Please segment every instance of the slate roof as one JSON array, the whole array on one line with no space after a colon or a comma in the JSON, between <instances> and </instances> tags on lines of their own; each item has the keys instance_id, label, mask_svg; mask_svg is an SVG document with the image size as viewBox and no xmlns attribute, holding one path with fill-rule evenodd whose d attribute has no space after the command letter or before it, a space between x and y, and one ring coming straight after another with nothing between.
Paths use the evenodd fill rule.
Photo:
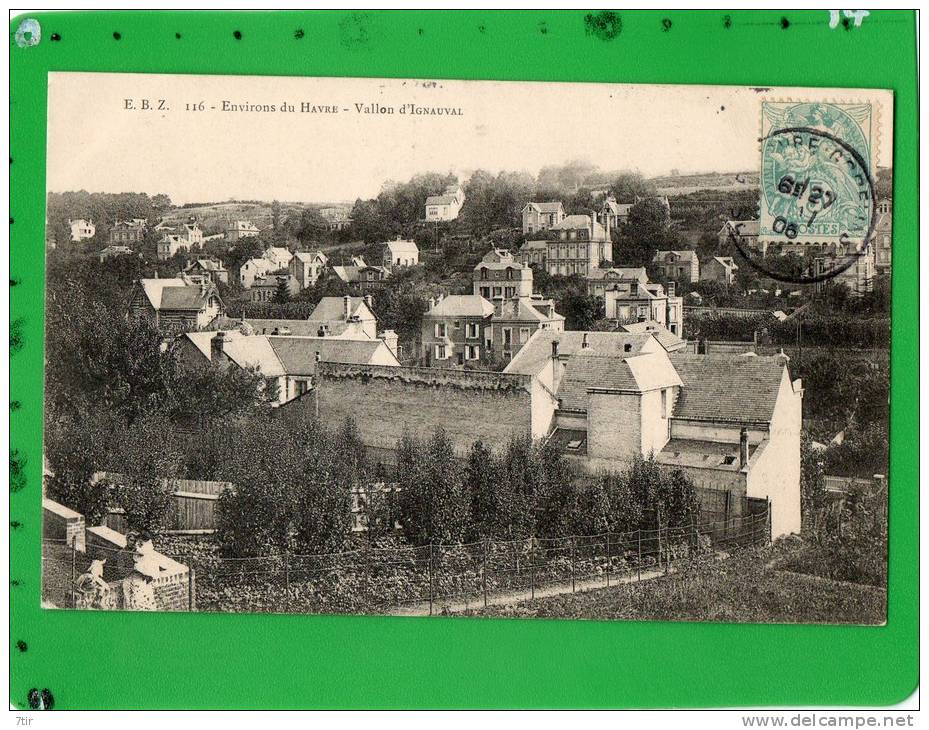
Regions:
<instances>
[{"instance_id":1,"label":"slate roof","mask_svg":"<svg viewBox=\"0 0 929 730\"><path fill-rule=\"evenodd\" d=\"M427 196L426 205L448 205L458 202L454 196L444 195Z\"/></svg>"},{"instance_id":2,"label":"slate roof","mask_svg":"<svg viewBox=\"0 0 929 730\"><path fill-rule=\"evenodd\" d=\"M779 356L766 357L738 355L704 355L673 353L669 356L684 385L674 411L675 418L740 422L769 422L773 414L785 366L781 364Z\"/></svg>"},{"instance_id":3,"label":"slate roof","mask_svg":"<svg viewBox=\"0 0 929 730\"><path fill-rule=\"evenodd\" d=\"M562 321L566 318L554 311L551 316L547 316L538 310L531 304L531 300L528 301L523 298L517 298L508 300L502 303L501 311L500 315L494 314L493 322L527 322L535 324L554 321Z\"/></svg>"},{"instance_id":4,"label":"slate roof","mask_svg":"<svg viewBox=\"0 0 929 730\"><path fill-rule=\"evenodd\" d=\"M346 320L344 306L344 298L336 296L323 297L311 313L307 320L315 323L339 321L343 322ZM368 308L363 297L350 297L349 312L351 316L373 316L373 312Z\"/></svg>"},{"instance_id":5,"label":"slate roof","mask_svg":"<svg viewBox=\"0 0 929 730\"><path fill-rule=\"evenodd\" d=\"M427 312L425 316L442 317L485 317L494 313L494 307L490 302L478 295L448 295L437 303Z\"/></svg>"},{"instance_id":6,"label":"slate roof","mask_svg":"<svg viewBox=\"0 0 929 730\"><path fill-rule=\"evenodd\" d=\"M739 269L732 257L713 257L713 260L717 261L719 264L728 269Z\"/></svg>"},{"instance_id":7,"label":"slate roof","mask_svg":"<svg viewBox=\"0 0 929 730\"><path fill-rule=\"evenodd\" d=\"M671 251L667 250L660 250L655 253L653 260L657 262L662 263L668 254L675 254L678 258L686 260L692 263L698 261L697 253L693 250L675 250Z\"/></svg>"},{"instance_id":8,"label":"slate roof","mask_svg":"<svg viewBox=\"0 0 929 730\"><path fill-rule=\"evenodd\" d=\"M733 232L741 236L758 236L760 228L760 220L745 220L741 221L735 220L728 220L722 227L719 232L721 234L727 233L729 228L732 228ZM738 227L740 223L742 227Z\"/></svg>"},{"instance_id":9,"label":"slate roof","mask_svg":"<svg viewBox=\"0 0 929 730\"><path fill-rule=\"evenodd\" d=\"M666 352L643 353L626 357L583 350L569 358L556 394L560 403L560 408L571 410L586 410L588 403L588 390L594 388L628 391L639 393L681 385L681 380L669 361Z\"/></svg>"},{"instance_id":10,"label":"slate roof","mask_svg":"<svg viewBox=\"0 0 929 730\"><path fill-rule=\"evenodd\" d=\"M224 331L225 341L224 352L232 361L241 367L257 367L265 377L277 377L285 375L282 363L268 343L268 338L261 335L244 336L237 330ZM211 361L211 341L218 331L185 332L185 337L203 354L206 359Z\"/></svg>"},{"instance_id":11,"label":"slate roof","mask_svg":"<svg viewBox=\"0 0 929 730\"><path fill-rule=\"evenodd\" d=\"M560 201L540 202L534 202L530 201L527 205L527 207L532 206L538 209L542 213L556 213L563 209L563 205Z\"/></svg>"},{"instance_id":12,"label":"slate roof","mask_svg":"<svg viewBox=\"0 0 929 730\"><path fill-rule=\"evenodd\" d=\"M255 334L272 334L275 329L279 329L285 327L289 329L290 335L297 336L316 336L319 328L319 323L306 320L278 319L266 319L246 318L246 323L251 326Z\"/></svg>"},{"instance_id":13,"label":"slate roof","mask_svg":"<svg viewBox=\"0 0 929 730\"><path fill-rule=\"evenodd\" d=\"M598 222L590 217L592 216L581 214L567 215L562 221L549 228L553 231L585 229L589 231L591 240L600 240L605 239L606 235L605 228Z\"/></svg>"},{"instance_id":14,"label":"slate roof","mask_svg":"<svg viewBox=\"0 0 929 730\"><path fill-rule=\"evenodd\" d=\"M414 253L418 254L419 250L415 241L409 240L392 240L386 242L384 245L389 249L392 254Z\"/></svg>"},{"instance_id":15,"label":"slate roof","mask_svg":"<svg viewBox=\"0 0 929 730\"><path fill-rule=\"evenodd\" d=\"M589 348L604 354L620 354L633 355L639 353L650 341L661 347L652 335L643 333L634 334L621 332L588 332L576 331L556 332L549 330L536 330L507 366L503 372L530 375L536 375L548 363L552 353L552 342L557 340L559 344L559 358L566 358L581 350L584 335L587 335ZM630 348L629 352L624 351L627 344Z\"/></svg>"},{"instance_id":16,"label":"slate roof","mask_svg":"<svg viewBox=\"0 0 929 730\"><path fill-rule=\"evenodd\" d=\"M548 247L549 241L547 240L534 240L530 241L526 241L519 250L520 252L528 250L533 250L540 249L546 251Z\"/></svg>"},{"instance_id":17,"label":"slate roof","mask_svg":"<svg viewBox=\"0 0 929 730\"><path fill-rule=\"evenodd\" d=\"M313 252L308 252L298 251L293 254L293 257L302 262L311 263L315 261L318 257L325 265L327 258L321 251Z\"/></svg>"},{"instance_id":18,"label":"slate roof","mask_svg":"<svg viewBox=\"0 0 929 730\"><path fill-rule=\"evenodd\" d=\"M211 259L198 259L195 261L191 262L185 270L189 270L195 268L199 268L208 271L222 272L223 271L227 271L221 263Z\"/></svg>"},{"instance_id":19,"label":"slate roof","mask_svg":"<svg viewBox=\"0 0 929 730\"><path fill-rule=\"evenodd\" d=\"M140 284L147 298L154 309L199 310L206 305L211 294L215 295L215 291L211 286L207 286L204 294L200 284L191 284L181 278L173 278L169 279L141 279Z\"/></svg>"},{"instance_id":20,"label":"slate roof","mask_svg":"<svg viewBox=\"0 0 929 730\"><path fill-rule=\"evenodd\" d=\"M605 269L593 267L586 276L587 280L596 281L607 279L614 280L636 280L643 283L647 282L647 273L645 267L616 267Z\"/></svg>"},{"instance_id":21,"label":"slate roof","mask_svg":"<svg viewBox=\"0 0 929 730\"><path fill-rule=\"evenodd\" d=\"M654 320L644 320L646 321L625 324L620 327L625 331L631 333L651 333L665 349L669 352L679 349L686 344L685 341L673 333L663 325Z\"/></svg>"},{"instance_id":22,"label":"slate roof","mask_svg":"<svg viewBox=\"0 0 929 730\"><path fill-rule=\"evenodd\" d=\"M282 364L285 372L289 375L314 375L316 368L316 355L318 352L321 361L352 364L369 364L380 348L390 352L382 340L353 340L325 337L267 336L271 348Z\"/></svg>"}]
</instances>

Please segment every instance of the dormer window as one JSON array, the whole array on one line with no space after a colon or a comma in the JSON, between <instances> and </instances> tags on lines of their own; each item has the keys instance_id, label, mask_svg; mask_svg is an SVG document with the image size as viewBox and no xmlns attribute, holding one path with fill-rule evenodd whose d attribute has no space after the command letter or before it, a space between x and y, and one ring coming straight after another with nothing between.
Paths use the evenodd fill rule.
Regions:
<instances>
[{"instance_id":1,"label":"dormer window","mask_svg":"<svg viewBox=\"0 0 929 730\"><path fill-rule=\"evenodd\" d=\"M483 279L487 279L487 269L482 267L480 271L480 278Z\"/></svg>"}]
</instances>

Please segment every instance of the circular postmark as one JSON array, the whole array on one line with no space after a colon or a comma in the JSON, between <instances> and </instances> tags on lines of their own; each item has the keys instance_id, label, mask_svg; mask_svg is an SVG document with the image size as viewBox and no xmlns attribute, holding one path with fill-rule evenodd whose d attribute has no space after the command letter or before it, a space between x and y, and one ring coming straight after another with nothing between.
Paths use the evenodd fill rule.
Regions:
<instances>
[{"instance_id":1,"label":"circular postmark","mask_svg":"<svg viewBox=\"0 0 929 730\"><path fill-rule=\"evenodd\" d=\"M759 208L761 213L757 234L730 227L728 239L747 262L771 279L798 284L812 284L828 280L861 263L870 253L870 243L877 220L873 181L870 173L868 140L859 125L841 109L830 104L795 104L783 118L783 122L804 121L806 125L778 126L761 137L762 159Z\"/></svg>"}]
</instances>

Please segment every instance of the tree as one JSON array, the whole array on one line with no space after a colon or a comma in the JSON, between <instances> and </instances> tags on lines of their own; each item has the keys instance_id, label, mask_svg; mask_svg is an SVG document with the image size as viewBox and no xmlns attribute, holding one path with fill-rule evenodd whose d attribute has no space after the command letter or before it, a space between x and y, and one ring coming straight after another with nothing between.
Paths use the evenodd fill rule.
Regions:
<instances>
[{"instance_id":1,"label":"tree","mask_svg":"<svg viewBox=\"0 0 929 730\"><path fill-rule=\"evenodd\" d=\"M247 422L240 423L231 431L217 476L234 484L234 489L222 493L217 505L217 535L223 554L242 557L290 552L305 553L333 552L342 547L351 519L350 489L341 479L345 473L336 465L347 456L333 436L315 422L296 422L272 419L254 426Z\"/></svg>"},{"instance_id":2,"label":"tree","mask_svg":"<svg viewBox=\"0 0 929 730\"><path fill-rule=\"evenodd\" d=\"M440 427L425 444L406 437L399 442L396 481L401 490L399 496L400 520L406 538L415 546L430 543L454 544L463 539L468 523L468 498L462 483L462 472L447 434Z\"/></svg>"},{"instance_id":3,"label":"tree","mask_svg":"<svg viewBox=\"0 0 929 730\"><path fill-rule=\"evenodd\" d=\"M804 432L801 439L801 479L800 483L801 501L801 516L802 532L807 535L816 530L816 520L826 500L825 483L822 456L813 446L812 438L808 433Z\"/></svg>"},{"instance_id":4,"label":"tree","mask_svg":"<svg viewBox=\"0 0 929 730\"><path fill-rule=\"evenodd\" d=\"M577 330L588 331L594 329L597 322L605 317L604 301L598 297L575 291L571 291L562 296L560 309L566 319L564 327L568 330Z\"/></svg>"},{"instance_id":5,"label":"tree","mask_svg":"<svg viewBox=\"0 0 929 730\"><path fill-rule=\"evenodd\" d=\"M273 304L285 304L290 301L290 294L288 280L286 277L279 277L277 283L275 291L272 300Z\"/></svg>"},{"instance_id":6,"label":"tree","mask_svg":"<svg viewBox=\"0 0 929 730\"><path fill-rule=\"evenodd\" d=\"M677 243L670 231L670 220L668 210L657 197L648 197L637 202L630 208L627 221L620 226L620 250L617 256L625 266L647 266L651 263L656 251L665 248L674 248Z\"/></svg>"},{"instance_id":7,"label":"tree","mask_svg":"<svg viewBox=\"0 0 929 730\"><path fill-rule=\"evenodd\" d=\"M178 476L182 462L182 452L169 421L164 413L154 412L145 414L134 420L125 431L113 434L114 444L109 461L110 467L106 480L113 492L113 502L123 509L130 530L158 533L169 527L173 518L174 498L167 484L167 479Z\"/></svg>"},{"instance_id":8,"label":"tree","mask_svg":"<svg viewBox=\"0 0 929 730\"><path fill-rule=\"evenodd\" d=\"M640 198L648 198L656 195L657 191L653 183L648 182L640 172L624 172L616 176L610 186L610 191L617 201L623 203L634 203Z\"/></svg>"},{"instance_id":9,"label":"tree","mask_svg":"<svg viewBox=\"0 0 929 730\"><path fill-rule=\"evenodd\" d=\"M498 463L491 451L479 440L472 445L465 468L464 483L469 493L470 501L470 511L471 538L483 538L492 537L496 534L498 526L499 505L498 501L500 481Z\"/></svg>"}]
</instances>

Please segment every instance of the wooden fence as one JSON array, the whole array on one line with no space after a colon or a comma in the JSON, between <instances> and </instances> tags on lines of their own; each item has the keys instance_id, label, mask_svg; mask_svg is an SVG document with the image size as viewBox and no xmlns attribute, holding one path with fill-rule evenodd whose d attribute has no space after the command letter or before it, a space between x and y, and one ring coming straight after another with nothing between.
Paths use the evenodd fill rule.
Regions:
<instances>
[{"instance_id":1,"label":"wooden fence","mask_svg":"<svg viewBox=\"0 0 929 730\"><path fill-rule=\"evenodd\" d=\"M222 491L232 485L228 482L202 480L166 479L166 487L172 491L175 502L174 514L167 532L177 534L208 534L216 531L216 504ZM129 531L123 508L111 507L103 523L114 530L123 533Z\"/></svg>"}]
</instances>

